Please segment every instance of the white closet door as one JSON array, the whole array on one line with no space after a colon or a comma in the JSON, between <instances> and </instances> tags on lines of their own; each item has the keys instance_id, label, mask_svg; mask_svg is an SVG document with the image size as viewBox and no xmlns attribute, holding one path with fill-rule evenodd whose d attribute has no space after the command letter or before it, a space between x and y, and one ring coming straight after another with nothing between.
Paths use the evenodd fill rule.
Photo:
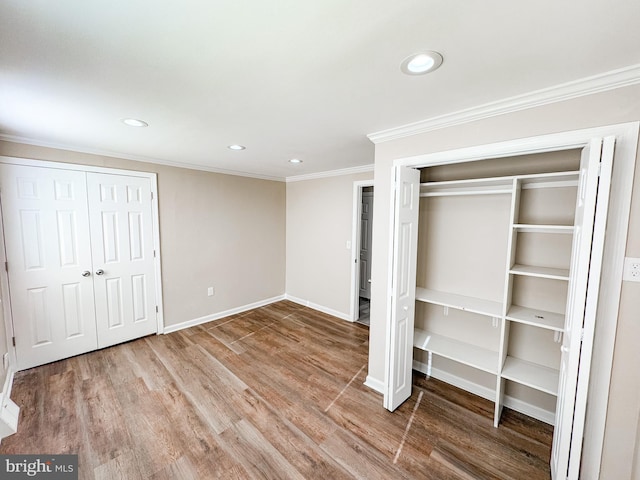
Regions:
<instances>
[{"instance_id":1,"label":"white closet door","mask_svg":"<svg viewBox=\"0 0 640 480\"><path fill-rule=\"evenodd\" d=\"M97 348L95 317L85 173L58 169L10 165L2 164L0 168L2 206L14 329L18 369L24 369L83 353Z\"/></svg>"},{"instance_id":2,"label":"white closet door","mask_svg":"<svg viewBox=\"0 0 640 480\"><path fill-rule=\"evenodd\" d=\"M146 178L109 174L87 173L88 197L90 211L96 311L99 348L105 347L157 332L155 283L153 253L151 190L150 180Z\"/></svg>"},{"instance_id":3,"label":"white closet door","mask_svg":"<svg viewBox=\"0 0 640 480\"><path fill-rule=\"evenodd\" d=\"M595 317L595 305L585 312L587 297L593 305L593 295L597 295L597 290L602 259L602 248L603 238L599 238L597 243L599 247L592 252L592 245L594 241L594 226L597 202L602 202L598 209L604 208L605 217L608 197L613 151L612 147L608 149L609 155L603 161L609 162L608 167L601 170L609 177L600 179L599 174L602 151L602 139L593 139L589 146L583 149L582 154L576 211L565 328L563 339L557 407L551 461L551 473L554 480L567 479L570 457L579 462L581 452L584 417L584 403L586 399L589 369L588 364L590 359L581 358L581 354L590 356ZM583 376L583 390L578 390L579 373ZM607 186L598 193L599 181L606 182ZM578 479L577 471L574 471L573 479ZM590 314L594 318L585 318L585 313ZM577 407L580 415L574 416ZM590 331L584 331L582 327L588 327ZM599 234L604 235L604 227Z\"/></svg>"},{"instance_id":4,"label":"white closet door","mask_svg":"<svg viewBox=\"0 0 640 480\"><path fill-rule=\"evenodd\" d=\"M420 171L405 167L397 167L395 187L395 217L393 247L391 317L387 330L387 343L386 388L384 398L384 407L392 411L411 396L412 387L413 339L415 308L415 301L419 205Z\"/></svg>"}]
</instances>

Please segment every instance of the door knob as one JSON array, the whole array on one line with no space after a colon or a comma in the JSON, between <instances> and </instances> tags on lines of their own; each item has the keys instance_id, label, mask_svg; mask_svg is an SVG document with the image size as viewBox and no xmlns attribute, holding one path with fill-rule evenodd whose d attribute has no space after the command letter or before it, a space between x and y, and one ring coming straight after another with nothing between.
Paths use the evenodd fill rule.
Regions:
<instances>
[{"instance_id":1,"label":"door knob","mask_svg":"<svg viewBox=\"0 0 640 480\"><path fill-rule=\"evenodd\" d=\"M97 276L98 275L102 275L106 272L103 271L105 270L99 269L95 272Z\"/></svg>"},{"instance_id":2,"label":"door knob","mask_svg":"<svg viewBox=\"0 0 640 480\"><path fill-rule=\"evenodd\" d=\"M81 275L84 277L87 277L91 275L91 272L87 270L83 271Z\"/></svg>"}]
</instances>

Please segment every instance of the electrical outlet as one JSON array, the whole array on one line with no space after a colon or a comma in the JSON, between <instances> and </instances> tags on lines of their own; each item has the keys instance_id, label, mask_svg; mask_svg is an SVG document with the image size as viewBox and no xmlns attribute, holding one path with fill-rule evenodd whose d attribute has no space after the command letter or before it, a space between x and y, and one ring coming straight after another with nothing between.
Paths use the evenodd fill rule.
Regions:
<instances>
[{"instance_id":1,"label":"electrical outlet","mask_svg":"<svg viewBox=\"0 0 640 480\"><path fill-rule=\"evenodd\" d=\"M623 280L628 281L636 282L640 282L640 258L634 258L629 257L625 258L623 276Z\"/></svg>"},{"instance_id":2,"label":"electrical outlet","mask_svg":"<svg viewBox=\"0 0 640 480\"><path fill-rule=\"evenodd\" d=\"M215 293L214 288L215 287L208 287L208 291L207 292L208 296L214 296Z\"/></svg>"}]
</instances>

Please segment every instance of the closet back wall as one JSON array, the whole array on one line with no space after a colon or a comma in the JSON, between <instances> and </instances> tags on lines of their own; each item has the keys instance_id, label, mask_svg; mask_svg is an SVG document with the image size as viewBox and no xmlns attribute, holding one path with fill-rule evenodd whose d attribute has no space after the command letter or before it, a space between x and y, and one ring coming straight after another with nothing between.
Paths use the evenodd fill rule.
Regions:
<instances>
[{"instance_id":1,"label":"closet back wall","mask_svg":"<svg viewBox=\"0 0 640 480\"><path fill-rule=\"evenodd\" d=\"M0 155L114 168L153 172L158 174L160 232L165 328L283 295L285 286L285 183L185 169L9 142L0 141ZM207 287L215 287L215 296L207 296Z\"/></svg>"}]
</instances>

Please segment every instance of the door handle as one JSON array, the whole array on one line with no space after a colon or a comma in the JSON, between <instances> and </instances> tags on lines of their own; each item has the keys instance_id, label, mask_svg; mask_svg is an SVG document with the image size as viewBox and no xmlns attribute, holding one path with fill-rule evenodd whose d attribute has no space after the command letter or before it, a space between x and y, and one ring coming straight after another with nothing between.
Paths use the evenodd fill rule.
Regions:
<instances>
[{"instance_id":1,"label":"door handle","mask_svg":"<svg viewBox=\"0 0 640 480\"><path fill-rule=\"evenodd\" d=\"M91 272L87 270L83 271L81 275L84 277L87 277L91 275Z\"/></svg>"},{"instance_id":2,"label":"door handle","mask_svg":"<svg viewBox=\"0 0 640 480\"><path fill-rule=\"evenodd\" d=\"M95 272L97 276L98 275L102 275L106 272L103 271L105 270L99 269Z\"/></svg>"}]
</instances>

